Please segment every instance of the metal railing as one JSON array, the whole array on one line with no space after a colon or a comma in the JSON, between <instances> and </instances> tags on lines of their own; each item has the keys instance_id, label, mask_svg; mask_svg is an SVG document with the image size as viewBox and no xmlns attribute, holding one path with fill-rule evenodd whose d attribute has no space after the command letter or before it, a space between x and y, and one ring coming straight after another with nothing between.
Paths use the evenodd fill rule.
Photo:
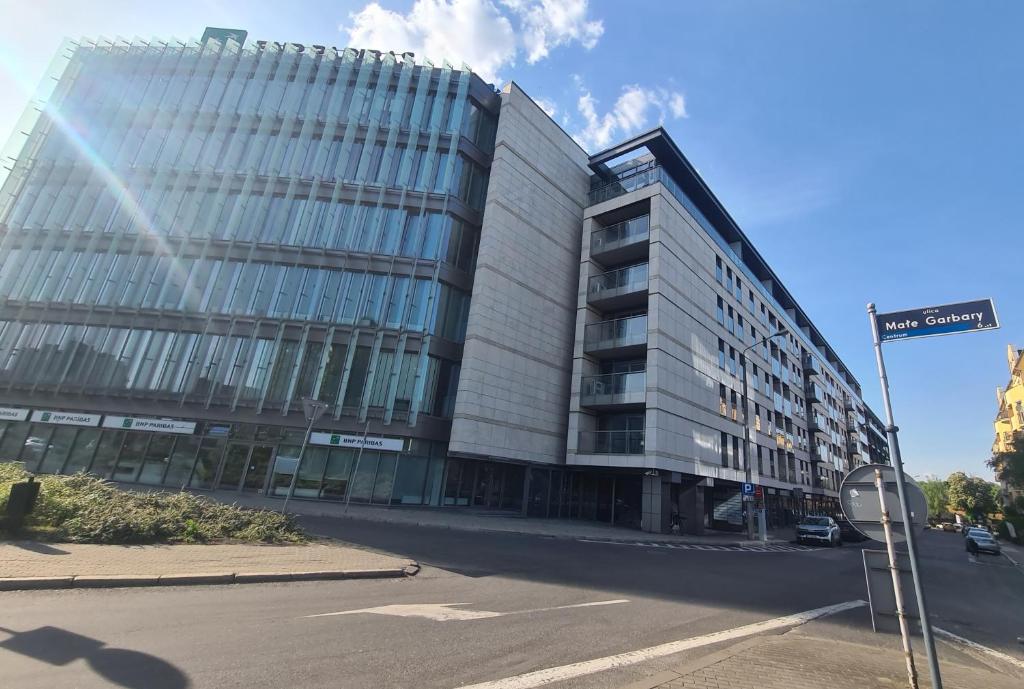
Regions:
<instances>
[{"instance_id":1,"label":"metal railing","mask_svg":"<svg viewBox=\"0 0 1024 689\"><path fill-rule=\"evenodd\" d=\"M644 240L649 236L649 215L644 215L601 228L593 231L591 235L590 251L592 255Z\"/></svg>"},{"instance_id":2,"label":"metal railing","mask_svg":"<svg viewBox=\"0 0 1024 689\"><path fill-rule=\"evenodd\" d=\"M581 404L595 404L602 403L611 404L641 401L646 391L646 372L616 373L581 377Z\"/></svg>"},{"instance_id":3,"label":"metal railing","mask_svg":"<svg viewBox=\"0 0 1024 689\"><path fill-rule=\"evenodd\" d=\"M601 298L618 294L624 294L647 289L648 283L648 264L644 263L602 273L591 277L588 283L588 295L592 298Z\"/></svg>"},{"instance_id":4,"label":"metal railing","mask_svg":"<svg viewBox=\"0 0 1024 689\"><path fill-rule=\"evenodd\" d=\"M582 454L644 454L644 430L629 430L627 431L579 431L578 452Z\"/></svg>"},{"instance_id":5,"label":"metal railing","mask_svg":"<svg viewBox=\"0 0 1024 689\"><path fill-rule=\"evenodd\" d=\"M639 315L586 325L584 333L584 350L588 352L626 346L644 344L647 340L647 315Z\"/></svg>"}]
</instances>

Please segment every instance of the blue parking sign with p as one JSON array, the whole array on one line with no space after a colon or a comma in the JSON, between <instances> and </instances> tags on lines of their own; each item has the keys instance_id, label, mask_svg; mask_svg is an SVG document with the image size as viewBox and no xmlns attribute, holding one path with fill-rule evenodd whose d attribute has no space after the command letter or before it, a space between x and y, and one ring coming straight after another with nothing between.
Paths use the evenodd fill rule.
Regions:
<instances>
[{"instance_id":1,"label":"blue parking sign with p","mask_svg":"<svg viewBox=\"0 0 1024 689\"><path fill-rule=\"evenodd\" d=\"M750 483L742 483L742 495L755 495L755 488L754 484Z\"/></svg>"}]
</instances>

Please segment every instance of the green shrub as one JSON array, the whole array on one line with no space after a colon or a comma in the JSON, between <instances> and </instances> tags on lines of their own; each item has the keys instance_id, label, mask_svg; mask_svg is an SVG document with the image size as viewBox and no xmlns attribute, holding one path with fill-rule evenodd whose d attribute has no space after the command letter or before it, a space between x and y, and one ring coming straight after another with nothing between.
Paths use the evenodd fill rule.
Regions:
<instances>
[{"instance_id":1,"label":"green shrub","mask_svg":"<svg viewBox=\"0 0 1024 689\"><path fill-rule=\"evenodd\" d=\"M148 492L124 491L103 480L83 474L67 476L37 476L41 485L39 499L25 526L30 536L52 540L85 543L130 544L227 541L231 540L268 543L295 543L304 541L305 537L292 518L272 511L246 509L216 502L204 497L188 493ZM28 475L18 463L0 463L0 514L5 510L12 484L26 479Z\"/></svg>"}]
</instances>

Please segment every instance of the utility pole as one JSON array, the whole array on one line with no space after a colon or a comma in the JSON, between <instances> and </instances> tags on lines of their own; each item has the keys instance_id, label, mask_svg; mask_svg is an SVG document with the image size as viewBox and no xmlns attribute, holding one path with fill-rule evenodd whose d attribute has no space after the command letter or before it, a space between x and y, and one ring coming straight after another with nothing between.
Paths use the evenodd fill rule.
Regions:
<instances>
[{"instance_id":1,"label":"utility pole","mask_svg":"<svg viewBox=\"0 0 1024 689\"><path fill-rule=\"evenodd\" d=\"M741 366L742 397L744 436L744 455L745 483L752 483L752 471L750 453L750 434L748 388L746 353L751 349L765 343L773 338L786 335L788 331L784 327L776 332L763 338L749 345L740 352ZM755 540L755 529L754 500L750 500L747 509L747 540Z\"/></svg>"},{"instance_id":2,"label":"utility pole","mask_svg":"<svg viewBox=\"0 0 1024 689\"><path fill-rule=\"evenodd\" d=\"M303 459L311 434L312 427L321 417L329 407L327 404L313 399L306 398L302 400L304 413L308 423L306 432L297 462L282 509L282 514L286 513L289 502L293 494Z\"/></svg>"},{"instance_id":3,"label":"utility pole","mask_svg":"<svg viewBox=\"0 0 1024 689\"><path fill-rule=\"evenodd\" d=\"M886 429L890 453L903 520L908 554L918 607L923 638L932 681L933 689L942 689L942 684L932 631L926 605L924 592L920 577L915 530L906 491L904 472L897 435L898 429L894 421L887 375L883 356L875 307L874 303L868 303L867 308L872 330L873 342L886 416L887 425Z\"/></svg>"}]
</instances>

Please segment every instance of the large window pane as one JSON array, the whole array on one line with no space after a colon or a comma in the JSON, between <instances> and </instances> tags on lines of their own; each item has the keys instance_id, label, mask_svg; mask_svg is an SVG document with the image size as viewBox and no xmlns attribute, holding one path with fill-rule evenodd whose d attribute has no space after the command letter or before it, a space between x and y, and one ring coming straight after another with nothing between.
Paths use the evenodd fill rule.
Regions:
<instances>
[{"instance_id":1,"label":"large window pane","mask_svg":"<svg viewBox=\"0 0 1024 689\"><path fill-rule=\"evenodd\" d=\"M327 499L344 500L348 483L353 466L356 451L351 449L331 449L322 485L321 498Z\"/></svg>"},{"instance_id":2,"label":"large window pane","mask_svg":"<svg viewBox=\"0 0 1024 689\"><path fill-rule=\"evenodd\" d=\"M378 451L367 451L363 450L362 456L358 458L352 482L351 502L370 502L379 456Z\"/></svg>"},{"instance_id":3,"label":"large window pane","mask_svg":"<svg viewBox=\"0 0 1024 689\"><path fill-rule=\"evenodd\" d=\"M29 422L15 422L8 424L4 432L2 440L0 440L0 461L14 461L18 459L25 442L26 437L31 425Z\"/></svg>"},{"instance_id":4,"label":"large window pane","mask_svg":"<svg viewBox=\"0 0 1024 689\"><path fill-rule=\"evenodd\" d=\"M391 499L391 495L395 476L396 464L399 458L397 454L385 453L380 456L374 485L372 501L375 504L388 504Z\"/></svg>"},{"instance_id":5,"label":"large window pane","mask_svg":"<svg viewBox=\"0 0 1024 689\"><path fill-rule=\"evenodd\" d=\"M391 499L392 504L423 504L425 500L425 486L428 464L428 456L400 456Z\"/></svg>"},{"instance_id":6,"label":"large window pane","mask_svg":"<svg viewBox=\"0 0 1024 689\"><path fill-rule=\"evenodd\" d=\"M69 457L64 469L64 473L71 474L88 470L90 464L99 442L101 430L88 428L79 430Z\"/></svg>"},{"instance_id":7,"label":"large window pane","mask_svg":"<svg viewBox=\"0 0 1024 689\"><path fill-rule=\"evenodd\" d=\"M317 498L320 494L321 481L328 459L328 448L307 446L303 456L294 492L294 496Z\"/></svg>"},{"instance_id":8,"label":"large window pane","mask_svg":"<svg viewBox=\"0 0 1024 689\"><path fill-rule=\"evenodd\" d=\"M214 480L223 451L227 441L220 439L204 439L199 449L194 471L189 485L194 488L211 488Z\"/></svg>"},{"instance_id":9,"label":"large window pane","mask_svg":"<svg viewBox=\"0 0 1024 689\"><path fill-rule=\"evenodd\" d=\"M138 474L145 456L145 452L150 439L150 433L129 432L123 445L111 479L118 481L133 482L137 480Z\"/></svg>"},{"instance_id":10,"label":"large window pane","mask_svg":"<svg viewBox=\"0 0 1024 689\"><path fill-rule=\"evenodd\" d=\"M25 440L21 453L21 459L25 464L25 468L29 471L36 471L39 463L49 443L49 439L54 429L53 426L42 424L33 424L28 436Z\"/></svg>"},{"instance_id":11,"label":"large window pane","mask_svg":"<svg viewBox=\"0 0 1024 689\"><path fill-rule=\"evenodd\" d=\"M73 427L57 427L51 437L48 449L39 471L43 473L56 473L60 472L71 450L78 429Z\"/></svg>"},{"instance_id":12,"label":"large window pane","mask_svg":"<svg viewBox=\"0 0 1024 689\"><path fill-rule=\"evenodd\" d=\"M159 486L170 462L174 436L153 435L145 456L145 462L138 479L140 483Z\"/></svg>"},{"instance_id":13,"label":"large window pane","mask_svg":"<svg viewBox=\"0 0 1024 689\"><path fill-rule=\"evenodd\" d=\"M196 454L200 444L200 439L193 437L179 437L175 445L163 483L168 487L179 488L186 486L196 459Z\"/></svg>"}]
</instances>

